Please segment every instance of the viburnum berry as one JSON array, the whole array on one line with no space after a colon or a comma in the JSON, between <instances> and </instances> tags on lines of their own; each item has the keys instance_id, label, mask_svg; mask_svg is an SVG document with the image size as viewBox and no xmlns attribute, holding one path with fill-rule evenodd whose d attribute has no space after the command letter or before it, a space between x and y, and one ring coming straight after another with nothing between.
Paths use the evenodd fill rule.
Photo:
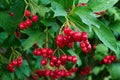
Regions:
<instances>
[{"instance_id":1,"label":"viburnum berry","mask_svg":"<svg viewBox=\"0 0 120 80\"><path fill-rule=\"evenodd\" d=\"M24 23L26 28L30 27L31 25L32 27L32 21L30 19L26 19L25 23Z\"/></svg>"},{"instance_id":2,"label":"viburnum berry","mask_svg":"<svg viewBox=\"0 0 120 80\"><path fill-rule=\"evenodd\" d=\"M15 70L14 66L10 63L9 63L7 67L7 68L10 72L14 72Z\"/></svg>"},{"instance_id":3,"label":"viburnum berry","mask_svg":"<svg viewBox=\"0 0 120 80\"><path fill-rule=\"evenodd\" d=\"M52 56L51 59L52 62L55 63L57 62L57 57L56 56Z\"/></svg>"},{"instance_id":4,"label":"viburnum berry","mask_svg":"<svg viewBox=\"0 0 120 80\"><path fill-rule=\"evenodd\" d=\"M45 66L47 64L47 60L43 58L40 63L41 63L42 66Z\"/></svg>"},{"instance_id":5,"label":"viburnum berry","mask_svg":"<svg viewBox=\"0 0 120 80\"><path fill-rule=\"evenodd\" d=\"M69 35L70 31L70 28L66 27L64 29L64 33L65 35Z\"/></svg>"},{"instance_id":6,"label":"viburnum berry","mask_svg":"<svg viewBox=\"0 0 120 80\"><path fill-rule=\"evenodd\" d=\"M90 74L91 70L91 67L89 66L84 67L80 72L80 75L86 75Z\"/></svg>"},{"instance_id":7,"label":"viburnum berry","mask_svg":"<svg viewBox=\"0 0 120 80\"><path fill-rule=\"evenodd\" d=\"M77 57L76 56L72 56L72 62L75 63L77 62Z\"/></svg>"},{"instance_id":8,"label":"viburnum berry","mask_svg":"<svg viewBox=\"0 0 120 80\"><path fill-rule=\"evenodd\" d=\"M104 57L103 62L105 64L111 64L114 60L115 62L116 56L116 55L111 56L113 55L108 55Z\"/></svg>"},{"instance_id":9,"label":"viburnum berry","mask_svg":"<svg viewBox=\"0 0 120 80\"><path fill-rule=\"evenodd\" d=\"M28 10L25 10L25 16L29 17L31 14L32 13Z\"/></svg>"},{"instance_id":10,"label":"viburnum berry","mask_svg":"<svg viewBox=\"0 0 120 80\"><path fill-rule=\"evenodd\" d=\"M80 32L76 32L73 34L73 38L75 42L80 42L81 40L81 33Z\"/></svg>"},{"instance_id":11,"label":"viburnum berry","mask_svg":"<svg viewBox=\"0 0 120 80\"><path fill-rule=\"evenodd\" d=\"M20 30L24 30L26 27L25 28L25 23L24 22L20 22L19 27Z\"/></svg>"},{"instance_id":12,"label":"viburnum berry","mask_svg":"<svg viewBox=\"0 0 120 80\"><path fill-rule=\"evenodd\" d=\"M22 57L18 57L17 62L17 66L20 67L22 66L22 61L23 63Z\"/></svg>"},{"instance_id":13,"label":"viburnum berry","mask_svg":"<svg viewBox=\"0 0 120 80\"><path fill-rule=\"evenodd\" d=\"M35 13L35 15L33 15L31 19L33 22L37 22L38 21L38 17Z\"/></svg>"},{"instance_id":14,"label":"viburnum berry","mask_svg":"<svg viewBox=\"0 0 120 80\"><path fill-rule=\"evenodd\" d=\"M17 60L13 60L11 63L13 66L17 66Z\"/></svg>"}]
</instances>

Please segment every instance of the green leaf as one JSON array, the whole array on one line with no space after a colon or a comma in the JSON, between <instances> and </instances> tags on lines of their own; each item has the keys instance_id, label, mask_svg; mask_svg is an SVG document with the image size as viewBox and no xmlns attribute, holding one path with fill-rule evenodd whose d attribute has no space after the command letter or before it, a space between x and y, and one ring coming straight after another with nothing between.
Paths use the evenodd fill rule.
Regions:
<instances>
[{"instance_id":1,"label":"green leaf","mask_svg":"<svg viewBox=\"0 0 120 80\"><path fill-rule=\"evenodd\" d=\"M66 16L67 14L67 13L62 6L58 3L54 1L52 1L51 4L52 7L51 8L54 13L54 17L59 16Z\"/></svg>"},{"instance_id":2,"label":"green leaf","mask_svg":"<svg viewBox=\"0 0 120 80\"><path fill-rule=\"evenodd\" d=\"M69 0L71 1L67 0L54 0L63 6L61 7L64 7L64 9L68 9L72 7L73 3L74 0Z\"/></svg>"},{"instance_id":3,"label":"green leaf","mask_svg":"<svg viewBox=\"0 0 120 80\"><path fill-rule=\"evenodd\" d=\"M120 78L119 73L120 75L120 63L114 63L112 64L108 66L107 65L107 69L110 74L113 80L114 79L118 79L119 80Z\"/></svg>"},{"instance_id":4,"label":"green leaf","mask_svg":"<svg viewBox=\"0 0 120 80\"><path fill-rule=\"evenodd\" d=\"M95 54L101 53L102 54L107 55L108 51L108 48L103 44L98 44L96 47Z\"/></svg>"},{"instance_id":5,"label":"green leaf","mask_svg":"<svg viewBox=\"0 0 120 80\"><path fill-rule=\"evenodd\" d=\"M79 55L76 54L73 50L69 49L70 50L66 50L71 54L69 55L75 56L73 55L77 56L77 65L80 67L82 64L81 60L79 56Z\"/></svg>"},{"instance_id":6,"label":"green leaf","mask_svg":"<svg viewBox=\"0 0 120 80\"><path fill-rule=\"evenodd\" d=\"M96 66L96 67L92 69L92 73L96 75L98 75L105 67L105 65L101 66Z\"/></svg>"},{"instance_id":7,"label":"green leaf","mask_svg":"<svg viewBox=\"0 0 120 80\"><path fill-rule=\"evenodd\" d=\"M110 27L113 31L118 33L120 36L120 20L118 21L116 21L111 24Z\"/></svg>"},{"instance_id":8,"label":"green leaf","mask_svg":"<svg viewBox=\"0 0 120 80\"><path fill-rule=\"evenodd\" d=\"M114 6L116 2L117 4L118 0L89 0L88 4L91 9L95 12L97 12L108 9L112 7L113 7L113 4Z\"/></svg>"},{"instance_id":9,"label":"green leaf","mask_svg":"<svg viewBox=\"0 0 120 80\"><path fill-rule=\"evenodd\" d=\"M41 16L44 17L45 17L46 12L49 12L50 9L49 8L42 5L43 4L38 4L38 1L32 0L30 0L30 1L31 14L33 15L37 13ZM46 0L44 0L44 1L45 1Z\"/></svg>"},{"instance_id":10,"label":"green leaf","mask_svg":"<svg viewBox=\"0 0 120 80\"><path fill-rule=\"evenodd\" d=\"M118 47L116 41L116 40L113 34L107 26L106 26L100 21L94 17L89 9L81 7L82 8L78 7L80 8L77 8L70 14L74 16L75 15L79 16L79 19L80 17L84 24L85 23L86 24L93 29L96 34L101 41L108 47L112 50L115 51L116 54L118 54ZM81 27L81 23L79 23L80 25ZM106 34L108 35L105 35Z\"/></svg>"},{"instance_id":11,"label":"green leaf","mask_svg":"<svg viewBox=\"0 0 120 80\"><path fill-rule=\"evenodd\" d=\"M20 69L21 68L16 67L15 70L15 74L17 77L17 79L22 80L24 80L24 75Z\"/></svg>"},{"instance_id":12,"label":"green leaf","mask_svg":"<svg viewBox=\"0 0 120 80\"><path fill-rule=\"evenodd\" d=\"M100 26L98 21L94 16L92 12L89 8L85 7L79 7L74 10L74 14L76 14L80 19L81 17L82 22L89 26L95 25L94 26L99 28Z\"/></svg>"},{"instance_id":13,"label":"green leaf","mask_svg":"<svg viewBox=\"0 0 120 80\"><path fill-rule=\"evenodd\" d=\"M23 63L20 69L22 72L23 74L24 72L24 75L28 76L26 77L30 77L30 75L31 71L27 61L25 60L23 60Z\"/></svg>"},{"instance_id":14,"label":"green leaf","mask_svg":"<svg viewBox=\"0 0 120 80\"><path fill-rule=\"evenodd\" d=\"M6 72L4 72L1 77L1 80L11 80L11 76L10 73Z\"/></svg>"},{"instance_id":15,"label":"green leaf","mask_svg":"<svg viewBox=\"0 0 120 80\"><path fill-rule=\"evenodd\" d=\"M50 2L50 0L38 0L40 4L41 3L45 5L49 4Z\"/></svg>"},{"instance_id":16,"label":"green leaf","mask_svg":"<svg viewBox=\"0 0 120 80\"><path fill-rule=\"evenodd\" d=\"M1 45L4 41L8 36L9 35L5 32L1 32L0 35L0 43Z\"/></svg>"},{"instance_id":17,"label":"green leaf","mask_svg":"<svg viewBox=\"0 0 120 80\"><path fill-rule=\"evenodd\" d=\"M30 37L26 39L22 44L22 45L24 48L24 50L26 50L33 46L33 44L37 42L38 44L38 46L42 47L42 46L44 42L45 38L44 35L45 37L44 33L40 32L42 33L38 32L35 32L33 33L29 36Z\"/></svg>"},{"instance_id":18,"label":"green leaf","mask_svg":"<svg viewBox=\"0 0 120 80\"><path fill-rule=\"evenodd\" d=\"M86 3L90 0L79 0L79 3Z\"/></svg>"},{"instance_id":19,"label":"green leaf","mask_svg":"<svg viewBox=\"0 0 120 80\"><path fill-rule=\"evenodd\" d=\"M113 34L110 30L109 28L102 24L101 23L101 27L100 28L92 27L92 28L95 32L98 37L103 43L117 54L118 48L116 41L116 40ZM108 35L105 35L106 34Z\"/></svg>"}]
</instances>

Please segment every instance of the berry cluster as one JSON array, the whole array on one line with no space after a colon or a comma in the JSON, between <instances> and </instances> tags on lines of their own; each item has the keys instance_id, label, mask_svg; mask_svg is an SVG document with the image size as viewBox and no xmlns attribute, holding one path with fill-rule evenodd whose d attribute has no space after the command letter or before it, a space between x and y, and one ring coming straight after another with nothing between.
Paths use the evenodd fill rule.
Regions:
<instances>
[{"instance_id":1,"label":"berry cluster","mask_svg":"<svg viewBox=\"0 0 120 80\"><path fill-rule=\"evenodd\" d=\"M91 67L89 66L84 67L80 72L80 75L86 75L90 74L91 70Z\"/></svg>"},{"instance_id":2,"label":"berry cluster","mask_svg":"<svg viewBox=\"0 0 120 80\"><path fill-rule=\"evenodd\" d=\"M32 26L32 22L37 22L38 20L38 16L36 14L32 15L31 19L29 18L31 14L32 13L28 10L25 11L25 16L28 17L25 21L21 22L20 21L19 28L21 30L23 30L31 26Z\"/></svg>"},{"instance_id":3,"label":"berry cluster","mask_svg":"<svg viewBox=\"0 0 120 80\"><path fill-rule=\"evenodd\" d=\"M34 55L39 56L43 56L43 58L47 58L48 57L49 58L53 55L54 51L53 50L49 48L50 49L44 48L40 49L42 48L38 48L34 50L33 53Z\"/></svg>"},{"instance_id":4,"label":"berry cluster","mask_svg":"<svg viewBox=\"0 0 120 80\"><path fill-rule=\"evenodd\" d=\"M63 48L66 44L70 49L72 47L74 42L80 42L80 46L82 49L82 50L84 53L91 52L91 46L88 40L88 36L87 32L81 32L83 33L77 32L76 32L67 27L65 27L64 30L64 35L60 34L56 37L56 45L60 47L61 48Z\"/></svg>"},{"instance_id":5,"label":"berry cluster","mask_svg":"<svg viewBox=\"0 0 120 80\"><path fill-rule=\"evenodd\" d=\"M91 52L91 45L87 39L86 41L82 41L80 44L80 46L82 50L82 52L86 53Z\"/></svg>"},{"instance_id":6,"label":"berry cluster","mask_svg":"<svg viewBox=\"0 0 120 80\"><path fill-rule=\"evenodd\" d=\"M20 32L19 31L15 31L14 34L19 40L21 37L22 37Z\"/></svg>"},{"instance_id":7,"label":"berry cluster","mask_svg":"<svg viewBox=\"0 0 120 80\"><path fill-rule=\"evenodd\" d=\"M49 48L50 49L45 48L39 49L41 48L38 48L34 50L33 53L34 55L38 56L42 56L43 58L40 63L41 63L42 66L44 66L48 63L47 58L51 59L50 60L50 66L53 67L53 66L60 67L60 65L62 65L66 64L67 61L70 61L75 64L77 61L77 57L76 56L72 56L68 55L68 56L64 54L65 55L63 55L59 58L58 58L52 54L55 52L53 50Z\"/></svg>"},{"instance_id":8,"label":"berry cluster","mask_svg":"<svg viewBox=\"0 0 120 80\"><path fill-rule=\"evenodd\" d=\"M105 56L102 62L104 63L102 64L110 64L114 61L116 60L116 55L108 55L106 56Z\"/></svg>"},{"instance_id":9,"label":"berry cluster","mask_svg":"<svg viewBox=\"0 0 120 80\"><path fill-rule=\"evenodd\" d=\"M14 66L15 68L15 66L20 67L21 67L22 63L23 62L22 57L18 57L17 61L16 59L11 61L8 65L7 68L10 72L14 72L15 70Z\"/></svg>"},{"instance_id":10,"label":"berry cluster","mask_svg":"<svg viewBox=\"0 0 120 80\"><path fill-rule=\"evenodd\" d=\"M75 67L76 68L72 68L68 71L64 69L60 69L50 70L49 69L45 70L43 69L35 71L34 74L36 76L42 77L43 76L48 76L53 80L53 79L57 79L61 77L67 77L73 75L71 74L75 72L79 69ZM35 78L34 80L36 80Z\"/></svg>"},{"instance_id":11,"label":"berry cluster","mask_svg":"<svg viewBox=\"0 0 120 80\"><path fill-rule=\"evenodd\" d=\"M57 56L52 56L50 60L50 66L52 67L57 66L55 67L60 67L60 65L65 65L67 61L70 61L75 64L77 61L77 57L76 56L72 56L68 55L68 56L64 54L65 55L63 55L59 58L55 57Z\"/></svg>"}]
</instances>

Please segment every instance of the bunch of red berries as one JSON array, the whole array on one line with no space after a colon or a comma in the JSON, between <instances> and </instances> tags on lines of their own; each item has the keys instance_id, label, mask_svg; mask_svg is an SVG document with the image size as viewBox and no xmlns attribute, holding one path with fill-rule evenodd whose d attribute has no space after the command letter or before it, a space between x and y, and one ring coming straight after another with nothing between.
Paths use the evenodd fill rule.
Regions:
<instances>
[{"instance_id":1,"label":"bunch of red berries","mask_svg":"<svg viewBox=\"0 0 120 80\"><path fill-rule=\"evenodd\" d=\"M32 22L37 22L38 20L38 16L36 14L32 15L31 19L29 18L31 14L32 13L28 10L25 11L25 16L28 17L25 21L21 22L20 21L19 28L21 30L23 30L31 26L32 26Z\"/></svg>"},{"instance_id":2,"label":"bunch of red berries","mask_svg":"<svg viewBox=\"0 0 120 80\"><path fill-rule=\"evenodd\" d=\"M15 66L20 67L21 67L22 63L23 62L22 57L18 57L17 59L13 60L8 64L7 68L10 72L14 72L15 70L14 66L15 68Z\"/></svg>"},{"instance_id":3,"label":"bunch of red berries","mask_svg":"<svg viewBox=\"0 0 120 80\"><path fill-rule=\"evenodd\" d=\"M91 45L87 39L86 41L82 41L80 44L80 46L82 50L82 52L86 53L91 52Z\"/></svg>"},{"instance_id":4,"label":"bunch of red berries","mask_svg":"<svg viewBox=\"0 0 120 80\"><path fill-rule=\"evenodd\" d=\"M34 55L39 56L43 56L43 58L48 58L46 57L50 58L53 54L54 52L50 47L49 49L45 48L40 49L42 48L38 48L34 50L33 53Z\"/></svg>"},{"instance_id":5,"label":"bunch of red berries","mask_svg":"<svg viewBox=\"0 0 120 80\"><path fill-rule=\"evenodd\" d=\"M77 32L76 32L67 27L65 27L64 30L64 35L60 34L56 37L56 45L60 47L61 48L62 48L66 45L71 48L72 47L74 42L80 42L80 47L81 47L83 52L86 53L91 52L91 46L88 40L88 36L87 32L81 32L83 33Z\"/></svg>"},{"instance_id":6,"label":"bunch of red berries","mask_svg":"<svg viewBox=\"0 0 120 80\"><path fill-rule=\"evenodd\" d=\"M41 77L44 76L48 76L52 79L57 79L61 77L67 77L73 75L71 74L75 72L79 69L75 67L76 68L73 68L68 71L64 69L60 69L50 70L49 69L45 70L44 69L38 70L34 72L34 75Z\"/></svg>"},{"instance_id":7,"label":"bunch of red berries","mask_svg":"<svg viewBox=\"0 0 120 80\"><path fill-rule=\"evenodd\" d=\"M68 55L68 56L64 54L65 55L63 55L59 58L55 57L57 56L52 56L50 60L50 66L52 67L57 66L55 67L60 67L60 65L65 65L67 61L70 61L75 64L77 61L77 57L76 56L72 56Z\"/></svg>"},{"instance_id":8,"label":"bunch of red berries","mask_svg":"<svg viewBox=\"0 0 120 80\"><path fill-rule=\"evenodd\" d=\"M108 55L106 56L105 56L102 62L105 64L110 64L116 60L116 55Z\"/></svg>"},{"instance_id":9,"label":"bunch of red berries","mask_svg":"<svg viewBox=\"0 0 120 80\"><path fill-rule=\"evenodd\" d=\"M90 74L91 70L91 67L89 66L84 67L80 72L80 75L86 75Z\"/></svg>"}]
</instances>

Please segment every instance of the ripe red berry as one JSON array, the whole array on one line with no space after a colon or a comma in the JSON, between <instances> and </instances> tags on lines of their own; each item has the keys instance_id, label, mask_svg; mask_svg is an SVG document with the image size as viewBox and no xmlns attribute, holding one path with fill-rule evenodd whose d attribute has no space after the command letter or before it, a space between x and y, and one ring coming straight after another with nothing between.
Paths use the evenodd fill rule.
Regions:
<instances>
[{"instance_id":1,"label":"ripe red berry","mask_svg":"<svg viewBox=\"0 0 120 80\"><path fill-rule=\"evenodd\" d=\"M106 65L108 61L105 57L103 60L104 65L105 63Z\"/></svg>"},{"instance_id":2,"label":"ripe red berry","mask_svg":"<svg viewBox=\"0 0 120 80\"><path fill-rule=\"evenodd\" d=\"M66 61L67 59L67 54L66 56L65 54L61 56L61 61Z\"/></svg>"},{"instance_id":3,"label":"ripe red berry","mask_svg":"<svg viewBox=\"0 0 120 80\"><path fill-rule=\"evenodd\" d=\"M56 63L57 61L57 57L56 56L52 56L51 59L52 62Z\"/></svg>"},{"instance_id":4,"label":"ripe red berry","mask_svg":"<svg viewBox=\"0 0 120 80\"><path fill-rule=\"evenodd\" d=\"M71 28L65 27L64 29L64 33L65 35L69 35L70 29Z\"/></svg>"},{"instance_id":5,"label":"ripe red berry","mask_svg":"<svg viewBox=\"0 0 120 80\"><path fill-rule=\"evenodd\" d=\"M69 61L72 61L72 56L68 55L67 58Z\"/></svg>"},{"instance_id":6,"label":"ripe red berry","mask_svg":"<svg viewBox=\"0 0 120 80\"><path fill-rule=\"evenodd\" d=\"M17 64L17 60L14 60L10 63L14 66L18 65Z\"/></svg>"},{"instance_id":7,"label":"ripe red berry","mask_svg":"<svg viewBox=\"0 0 120 80\"><path fill-rule=\"evenodd\" d=\"M47 64L47 60L43 58L40 63L41 63L42 66L45 66Z\"/></svg>"},{"instance_id":8,"label":"ripe red berry","mask_svg":"<svg viewBox=\"0 0 120 80\"><path fill-rule=\"evenodd\" d=\"M88 36L87 32L82 32L81 37L83 41L84 41L88 40Z\"/></svg>"},{"instance_id":9,"label":"ripe red berry","mask_svg":"<svg viewBox=\"0 0 120 80\"><path fill-rule=\"evenodd\" d=\"M33 15L31 19L32 19L33 22L37 22L38 21L38 17L35 13L35 15Z\"/></svg>"},{"instance_id":10,"label":"ripe red berry","mask_svg":"<svg viewBox=\"0 0 120 80\"><path fill-rule=\"evenodd\" d=\"M55 64L51 61L50 62L50 66L53 67L54 67Z\"/></svg>"},{"instance_id":11,"label":"ripe red berry","mask_svg":"<svg viewBox=\"0 0 120 80\"><path fill-rule=\"evenodd\" d=\"M76 32L73 34L73 38L75 42L80 42L81 40L81 33L80 32Z\"/></svg>"},{"instance_id":12,"label":"ripe red berry","mask_svg":"<svg viewBox=\"0 0 120 80\"><path fill-rule=\"evenodd\" d=\"M77 62L77 57L76 56L72 56L72 62L75 63Z\"/></svg>"},{"instance_id":13,"label":"ripe red berry","mask_svg":"<svg viewBox=\"0 0 120 80\"><path fill-rule=\"evenodd\" d=\"M52 49L48 49L47 53L48 52L47 54L49 55L53 55L54 51Z\"/></svg>"},{"instance_id":14,"label":"ripe red berry","mask_svg":"<svg viewBox=\"0 0 120 80\"><path fill-rule=\"evenodd\" d=\"M22 57L18 57L17 62L17 66L20 67L21 67L23 60L22 62Z\"/></svg>"},{"instance_id":15,"label":"ripe red berry","mask_svg":"<svg viewBox=\"0 0 120 80\"><path fill-rule=\"evenodd\" d=\"M20 30L24 30L26 27L25 28L25 23L24 22L20 22L19 27Z\"/></svg>"},{"instance_id":16,"label":"ripe red berry","mask_svg":"<svg viewBox=\"0 0 120 80\"><path fill-rule=\"evenodd\" d=\"M25 16L29 17L31 13L29 10L26 10L25 12Z\"/></svg>"},{"instance_id":17,"label":"ripe red berry","mask_svg":"<svg viewBox=\"0 0 120 80\"><path fill-rule=\"evenodd\" d=\"M25 27L27 28L31 26L32 25L32 21L29 19L28 18L25 22Z\"/></svg>"}]
</instances>

